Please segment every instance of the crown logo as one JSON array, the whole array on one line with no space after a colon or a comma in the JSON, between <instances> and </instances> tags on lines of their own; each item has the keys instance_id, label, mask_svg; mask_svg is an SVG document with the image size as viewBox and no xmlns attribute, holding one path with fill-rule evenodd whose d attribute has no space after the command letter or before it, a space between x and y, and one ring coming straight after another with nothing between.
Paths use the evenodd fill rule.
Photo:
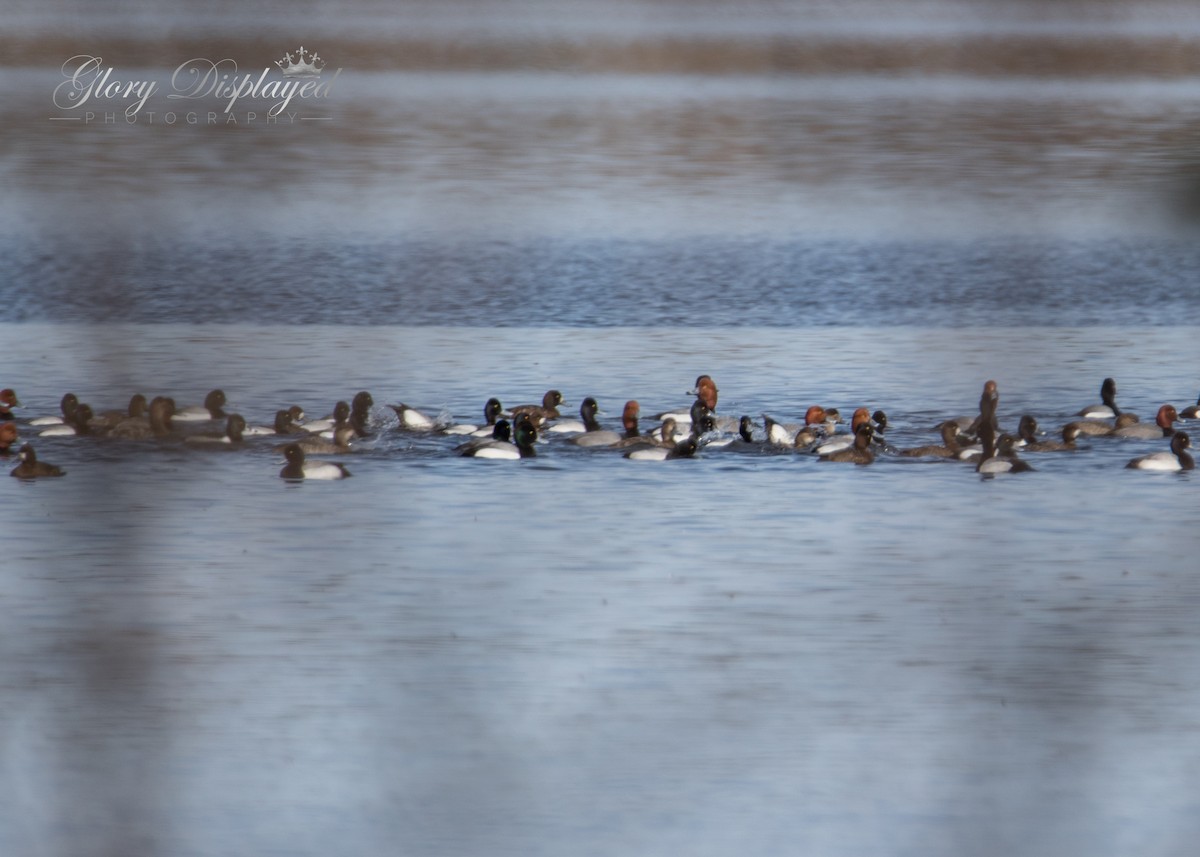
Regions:
<instances>
[{"instance_id":1,"label":"crown logo","mask_svg":"<svg viewBox=\"0 0 1200 857\"><path fill-rule=\"evenodd\" d=\"M315 52L308 52L302 45L298 50L299 62L295 60L290 52L284 54L283 58L275 63L286 77L318 77L325 65L325 61ZM309 60L304 60L307 53Z\"/></svg>"}]
</instances>

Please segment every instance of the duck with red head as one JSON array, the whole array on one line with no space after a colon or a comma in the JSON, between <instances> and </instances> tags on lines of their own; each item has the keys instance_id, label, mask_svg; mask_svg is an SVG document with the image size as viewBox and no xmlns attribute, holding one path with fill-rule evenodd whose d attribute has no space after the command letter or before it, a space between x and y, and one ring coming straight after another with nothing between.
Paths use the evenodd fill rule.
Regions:
<instances>
[{"instance_id":1,"label":"duck with red head","mask_svg":"<svg viewBox=\"0 0 1200 857\"><path fill-rule=\"evenodd\" d=\"M870 464L876 459L871 446L874 429L868 414L868 419L858 425L855 431L853 446L826 454L821 455L820 460L832 462L848 462L863 465Z\"/></svg>"},{"instance_id":2,"label":"duck with red head","mask_svg":"<svg viewBox=\"0 0 1200 857\"><path fill-rule=\"evenodd\" d=\"M0 423L0 455L6 456L10 454L12 445L18 440L18 432L15 423L10 421Z\"/></svg>"},{"instance_id":3,"label":"duck with red head","mask_svg":"<svg viewBox=\"0 0 1200 857\"><path fill-rule=\"evenodd\" d=\"M1164 404L1158 410L1154 425L1139 423L1115 429L1111 434L1117 437L1128 438L1151 439L1162 437L1170 437L1176 432L1172 424L1180 419L1174 405Z\"/></svg>"},{"instance_id":4,"label":"duck with red head","mask_svg":"<svg viewBox=\"0 0 1200 857\"><path fill-rule=\"evenodd\" d=\"M766 413L762 414L768 443L778 446L799 448L809 446L814 442L827 436L829 424L826 410L822 406L812 405L806 411L804 424L800 426L777 421Z\"/></svg>"},{"instance_id":5,"label":"duck with red head","mask_svg":"<svg viewBox=\"0 0 1200 857\"><path fill-rule=\"evenodd\" d=\"M718 396L718 389L713 380L709 375L705 374L697 377L692 393L712 412L716 411Z\"/></svg>"},{"instance_id":6,"label":"duck with red head","mask_svg":"<svg viewBox=\"0 0 1200 857\"><path fill-rule=\"evenodd\" d=\"M10 421L14 419L11 409L13 407L20 407L20 403L13 389L7 388L0 391L0 421Z\"/></svg>"},{"instance_id":7,"label":"duck with red head","mask_svg":"<svg viewBox=\"0 0 1200 857\"><path fill-rule=\"evenodd\" d=\"M875 429L869 409L865 407L859 407L853 412L849 434L835 435L817 446L815 450L819 455L827 455L850 448L855 444L858 427L865 423L872 423L872 439L875 440Z\"/></svg>"}]
</instances>

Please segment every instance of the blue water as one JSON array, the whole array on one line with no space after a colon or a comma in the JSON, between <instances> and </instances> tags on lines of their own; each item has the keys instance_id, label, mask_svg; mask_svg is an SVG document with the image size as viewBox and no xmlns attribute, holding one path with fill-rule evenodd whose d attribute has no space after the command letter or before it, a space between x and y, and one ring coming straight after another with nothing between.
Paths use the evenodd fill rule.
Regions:
<instances>
[{"instance_id":1,"label":"blue water","mask_svg":"<svg viewBox=\"0 0 1200 857\"><path fill-rule=\"evenodd\" d=\"M66 478L1 484L0 854L111 855L921 855L1191 855L1200 830L1196 474L1134 473L1123 465L1164 442L1089 438L1075 454L1026 454L1037 472L985 481L969 465L883 456L868 468L830 464L790 452L706 450L695 460L643 464L548 437L534 460L489 463L455 456L453 438L400 432L385 403L405 402L445 419L477 421L489 395L513 407L560 388L572 407L595 395L611 428L630 397L648 414L685 405L697 374L717 379L720 415L801 420L808 405L884 408L896 447L932 443L941 418L974 412L984 380L998 381L1002 426L1029 412L1052 434L1115 376L1121 405L1148 420L1161 403L1191 404L1199 392L1193 135L1199 19L1191 5L1027 7L1016 4L575 4L332 4L304 11L225 4L203 15L142 0L112 14L67 1L13 6L0 73L0 339L22 433ZM344 69L323 119L294 126L82 123L54 117L50 94L70 53L101 52L123 77L164 79L190 51L256 68L302 40ZM122 407L134 391L193 404L218 385L252 424L293 403L318 418L362 388L374 393L378 434L341 457L352 479L290 484L270 438L223 455L166 443L35 437L27 418L54 412L68 389L99 410Z\"/></svg>"}]
</instances>

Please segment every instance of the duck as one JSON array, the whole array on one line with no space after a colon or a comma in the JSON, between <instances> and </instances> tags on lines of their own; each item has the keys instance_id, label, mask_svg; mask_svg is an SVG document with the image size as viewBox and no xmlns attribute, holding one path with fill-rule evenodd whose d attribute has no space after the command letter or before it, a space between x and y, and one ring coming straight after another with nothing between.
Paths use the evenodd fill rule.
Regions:
<instances>
[{"instance_id":1,"label":"duck","mask_svg":"<svg viewBox=\"0 0 1200 857\"><path fill-rule=\"evenodd\" d=\"M1078 423L1068 423L1061 428L1062 441L1052 439L1041 441L1027 439L1023 449L1028 452L1077 451L1076 440L1081 434ZM1036 420L1034 420L1034 429L1036 432Z\"/></svg>"},{"instance_id":2,"label":"duck","mask_svg":"<svg viewBox=\"0 0 1200 857\"><path fill-rule=\"evenodd\" d=\"M1193 470L1195 466L1194 459L1186 450L1191 447L1189 434L1182 431L1176 431L1171 437L1169 452L1158 452L1138 457L1131 460L1125 466L1129 469L1134 469L1172 472Z\"/></svg>"},{"instance_id":3,"label":"duck","mask_svg":"<svg viewBox=\"0 0 1200 857\"><path fill-rule=\"evenodd\" d=\"M652 430L645 436L655 443L669 447L674 445L687 436L690 432L690 421L686 430L678 423L674 417L667 416L659 427Z\"/></svg>"},{"instance_id":4,"label":"duck","mask_svg":"<svg viewBox=\"0 0 1200 857\"><path fill-rule=\"evenodd\" d=\"M857 430L860 425L872 422L870 411L864 407L859 407L852 413L851 429L849 434L835 435L820 443L815 447L815 452L820 455L828 455L852 447L857 440ZM875 435L875 428L872 424L872 441L876 440Z\"/></svg>"},{"instance_id":5,"label":"duck","mask_svg":"<svg viewBox=\"0 0 1200 857\"><path fill-rule=\"evenodd\" d=\"M837 430L837 426L841 421L840 414L836 408L825 408L817 406L806 411L806 424L797 434L794 444L797 448L805 448L810 449L815 445L833 436Z\"/></svg>"},{"instance_id":6,"label":"duck","mask_svg":"<svg viewBox=\"0 0 1200 857\"><path fill-rule=\"evenodd\" d=\"M115 426L128 419L141 419L146 417L148 407L146 397L140 393L136 393L131 397L127 407L124 411L118 410L108 410L95 415L89 422L89 427L93 433L105 435L110 433Z\"/></svg>"},{"instance_id":7,"label":"duck","mask_svg":"<svg viewBox=\"0 0 1200 857\"><path fill-rule=\"evenodd\" d=\"M375 403L369 391L360 391L352 399L348 421L349 425L353 427L358 437L368 437L373 433L370 426L371 409Z\"/></svg>"},{"instance_id":8,"label":"duck","mask_svg":"<svg viewBox=\"0 0 1200 857\"><path fill-rule=\"evenodd\" d=\"M687 393L696 397L694 402L699 402L710 412L715 412L717 404L719 392L712 378L707 374L698 376L693 388ZM679 425L692 421L695 408L695 403L686 411L669 411L654 415L653 419L661 422L673 417Z\"/></svg>"},{"instance_id":9,"label":"duck","mask_svg":"<svg viewBox=\"0 0 1200 857\"><path fill-rule=\"evenodd\" d=\"M86 404L78 404L72 411L70 421L55 425L50 425L44 428L39 432L38 436L42 437L87 435L91 433L90 421L92 420L93 414L91 407Z\"/></svg>"},{"instance_id":10,"label":"duck","mask_svg":"<svg viewBox=\"0 0 1200 857\"><path fill-rule=\"evenodd\" d=\"M334 462L306 462L305 457L305 452L298 441L285 445L284 454L287 463L281 470L279 474L281 478L288 480L334 480L348 478L351 474L344 465Z\"/></svg>"},{"instance_id":11,"label":"duck","mask_svg":"<svg viewBox=\"0 0 1200 857\"><path fill-rule=\"evenodd\" d=\"M11 407L20 407L20 403L14 390L10 388L6 388L0 391L0 421L10 421L15 418L11 411Z\"/></svg>"},{"instance_id":12,"label":"duck","mask_svg":"<svg viewBox=\"0 0 1200 857\"><path fill-rule=\"evenodd\" d=\"M796 447L808 446L828 435L830 424L827 410L819 405L813 405L808 408L805 415L804 425L800 427L778 422L764 412L763 417L767 442L777 446Z\"/></svg>"},{"instance_id":13,"label":"duck","mask_svg":"<svg viewBox=\"0 0 1200 857\"><path fill-rule=\"evenodd\" d=\"M15 423L10 421L0 423L0 455L5 456L9 455L11 446L18 440L18 432Z\"/></svg>"},{"instance_id":14,"label":"duck","mask_svg":"<svg viewBox=\"0 0 1200 857\"><path fill-rule=\"evenodd\" d=\"M171 423L175 408L174 400L170 397L156 396L149 404L147 417L131 417L119 422L108 431L108 437L129 440L161 439L171 435L173 427Z\"/></svg>"},{"instance_id":15,"label":"duck","mask_svg":"<svg viewBox=\"0 0 1200 857\"><path fill-rule=\"evenodd\" d=\"M236 412L227 417L224 432L218 435L214 434L191 434L184 438L185 443L196 446L208 448L221 447L227 448L239 444L243 441L243 433L246 426L244 418Z\"/></svg>"},{"instance_id":16,"label":"duck","mask_svg":"<svg viewBox=\"0 0 1200 857\"><path fill-rule=\"evenodd\" d=\"M861 422L855 430L853 446L819 456L821 461L834 462L850 462L860 465L869 465L876 459L871 447L874 428L869 420Z\"/></svg>"},{"instance_id":17,"label":"duck","mask_svg":"<svg viewBox=\"0 0 1200 857\"><path fill-rule=\"evenodd\" d=\"M531 417L526 412L516 418L513 428L513 443L509 444L497 443L484 445L462 454L476 458L511 460L536 457L535 443L537 439L537 430Z\"/></svg>"},{"instance_id":18,"label":"duck","mask_svg":"<svg viewBox=\"0 0 1200 857\"><path fill-rule=\"evenodd\" d=\"M34 426L58 425L69 422L78 404L78 397L72 392L68 392L60 399L60 415L38 417L30 420L29 425Z\"/></svg>"},{"instance_id":19,"label":"duck","mask_svg":"<svg viewBox=\"0 0 1200 857\"><path fill-rule=\"evenodd\" d=\"M1087 406L1079 411L1076 416L1088 419L1105 419L1119 417L1122 411L1116 406L1114 399L1117 391L1115 380L1110 377L1103 380L1100 392L1102 404Z\"/></svg>"},{"instance_id":20,"label":"duck","mask_svg":"<svg viewBox=\"0 0 1200 857\"><path fill-rule=\"evenodd\" d=\"M1116 437L1149 439L1172 436L1175 432L1172 424L1180 419L1174 405L1164 404L1158 410L1154 425L1138 423L1114 429L1111 434Z\"/></svg>"},{"instance_id":21,"label":"duck","mask_svg":"<svg viewBox=\"0 0 1200 857\"><path fill-rule=\"evenodd\" d=\"M335 429L348 423L351 412L350 403L340 399L335 405L332 416L307 422L301 427L309 433L322 434L328 433L331 438Z\"/></svg>"},{"instance_id":22,"label":"duck","mask_svg":"<svg viewBox=\"0 0 1200 857\"><path fill-rule=\"evenodd\" d=\"M178 422L192 422L208 420L222 420L227 419L227 415L223 408L227 402L225 392L220 389L213 389L206 395L203 406L188 406L182 409L178 409L173 415L173 419Z\"/></svg>"},{"instance_id":23,"label":"duck","mask_svg":"<svg viewBox=\"0 0 1200 857\"><path fill-rule=\"evenodd\" d=\"M487 400L484 407L484 413L485 421L483 426L466 423L449 425L441 429L442 433L448 435L469 435L477 437L490 437L497 420L504 412L502 403L498 398L492 397Z\"/></svg>"},{"instance_id":24,"label":"duck","mask_svg":"<svg viewBox=\"0 0 1200 857\"><path fill-rule=\"evenodd\" d=\"M1200 418L1200 397L1198 397L1196 405L1192 405L1179 412L1180 419L1188 420Z\"/></svg>"},{"instance_id":25,"label":"duck","mask_svg":"<svg viewBox=\"0 0 1200 857\"><path fill-rule=\"evenodd\" d=\"M957 458L961 450L958 439L960 425L955 419L949 419L942 422L938 427L943 441L941 445L926 445L920 447L896 450L897 454L906 457L922 457Z\"/></svg>"},{"instance_id":26,"label":"duck","mask_svg":"<svg viewBox=\"0 0 1200 857\"><path fill-rule=\"evenodd\" d=\"M272 426L247 426L242 434L247 437L289 435L299 435L308 433L305 427L300 424L305 415L302 409L298 405L294 405L285 410L281 409L276 412Z\"/></svg>"},{"instance_id":27,"label":"duck","mask_svg":"<svg viewBox=\"0 0 1200 857\"><path fill-rule=\"evenodd\" d=\"M352 427L344 425L334 430L332 440L319 436L310 435L284 443L279 444L273 448L282 453L290 443L297 443L306 454L339 454L351 452L351 445L356 436Z\"/></svg>"},{"instance_id":28,"label":"duck","mask_svg":"<svg viewBox=\"0 0 1200 857\"><path fill-rule=\"evenodd\" d=\"M1116 418L1114 423L1098 420L1079 420L1072 423L1076 425L1081 435L1094 436L1111 436L1118 430L1138 424L1140 420L1136 414L1126 411Z\"/></svg>"},{"instance_id":29,"label":"duck","mask_svg":"<svg viewBox=\"0 0 1200 857\"><path fill-rule=\"evenodd\" d=\"M622 419L623 433L603 429L593 420L593 426L583 433L572 438L570 442L575 445L586 447L625 447L647 445L651 442L641 436L638 428L639 404L636 400L628 400L623 408Z\"/></svg>"},{"instance_id":30,"label":"duck","mask_svg":"<svg viewBox=\"0 0 1200 857\"><path fill-rule=\"evenodd\" d=\"M55 465L44 462L38 460L33 447L27 443L22 446L17 454L21 463L10 472L10 476L21 479L30 479L44 477L57 477L65 475L66 471Z\"/></svg>"},{"instance_id":31,"label":"duck","mask_svg":"<svg viewBox=\"0 0 1200 857\"><path fill-rule=\"evenodd\" d=\"M671 460L683 458L694 458L699 449L699 441L695 435L690 435L670 446L658 446L635 449L625 453L624 457L631 460L644 461L656 461Z\"/></svg>"},{"instance_id":32,"label":"duck","mask_svg":"<svg viewBox=\"0 0 1200 857\"><path fill-rule=\"evenodd\" d=\"M499 419L495 424L491 433L487 438L475 438L460 444L454 448L460 455L471 457L475 456L475 451L489 445L512 445L511 432L511 425L507 419Z\"/></svg>"},{"instance_id":33,"label":"duck","mask_svg":"<svg viewBox=\"0 0 1200 857\"><path fill-rule=\"evenodd\" d=\"M980 435L984 450L981 458L976 467L976 471L982 474L988 474L1028 472L1035 470L1029 464L1019 459L1016 450L1015 439L1012 435L1004 434L1000 437L998 449L993 428L986 423L981 426Z\"/></svg>"},{"instance_id":34,"label":"duck","mask_svg":"<svg viewBox=\"0 0 1200 857\"><path fill-rule=\"evenodd\" d=\"M703 374L697 377L696 381L691 393L697 397L710 411L715 412L717 408L718 396L719 391L713 379L708 374Z\"/></svg>"},{"instance_id":35,"label":"duck","mask_svg":"<svg viewBox=\"0 0 1200 857\"><path fill-rule=\"evenodd\" d=\"M387 406L396 413L400 429L416 431L427 431L436 428L436 421L417 409L402 403Z\"/></svg>"},{"instance_id":36,"label":"duck","mask_svg":"<svg viewBox=\"0 0 1200 857\"><path fill-rule=\"evenodd\" d=\"M529 416L536 426L549 420L556 420L561 416L558 408L565 404L561 391L551 389L544 394L541 405L522 405L511 409L510 414L514 419L524 414Z\"/></svg>"},{"instance_id":37,"label":"duck","mask_svg":"<svg viewBox=\"0 0 1200 857\"><path fill-rule=\"evenodd\" d=\"M978 436L984 424L989 425L994 433L1000 433L996 413L998 406L998 384L993 380L987 380L980 397L980 414L971 424L967 430L968 434Z\"/></svg>"},{"instance_id":38,"label":"duck","mask_svg":"<svg viewBox=\"0 0 1200 857\"><path fill-rule=\"evenodd\" d=\"M581 401L580 408L580 420L559 420L547 429L547 433L576 433L594 431L599 431L601 427L597 419L597 415L599 411L598 403L594 397L588 396Z\"/></svg>"}]
</instances>

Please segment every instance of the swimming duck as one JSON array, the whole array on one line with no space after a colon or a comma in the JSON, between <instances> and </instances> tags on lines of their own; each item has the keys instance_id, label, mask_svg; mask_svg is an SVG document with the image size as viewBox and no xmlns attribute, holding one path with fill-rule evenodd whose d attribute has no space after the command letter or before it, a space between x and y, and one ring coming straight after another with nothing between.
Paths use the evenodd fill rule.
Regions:
<instances>
[{"instance_id":1,"label":"swimming duck","mask_svg":"<svg viewBox=\"0 0 1200 857\"><path fill-rule=\"evenodd\" d=\"M1072 451L1077 450L1076 441L1081 433L1077 423L1069 423L1064 425L1061 432L1062 436L1062 441L1052 439L1043 441L1027 440L1023 450L1031 452ZM1036 432L1036 419L1033 424Z\"/></svg>"},{"instance_id":2,"label":"swimming duck","mask_svg":"<svg viewBox=\"0 0 1200 857\"><path fill-rule=\"evenodd\" d=\"M674 419L677 424L685 424L693 420L697 401L709 412L715 412L718 398L718 389L710 376L702 375L697 377L694 387L688 393L696 397L692 406L686 411L679 410L660 413L653 416L656 421L664 421L669 418Z\"/></svg>"},{"instance_id":3,"label":"swimming duck","mask_svg":"<svg viewBox=\"0 0 1200 857\"><path fill-rule=\"evenodd\" d=\"M227 419L227 415L223 408L226 403L226 395L222 389L213 389L206 395L203 406L188 406L182 409L178 409L173 415L173 419L178 422L191 422L209 420L222 420Z\"/></svg>"},{"instance_id":4,"label":"swimming duck","mask_svg":"<svg viewBox=\"0 0 1200 857\"><path fill-rule=\"evenodd\" d=\"M1179 418L1175 408L1169 404L1164 404L1159 408L1154 425L1138 423L1115 429L1111 434L1116 437L1149 439L1172 436L1175 432L1173 425Z\"/></svg>"},{"instance_id":5,"label":"swimming duck","mask_svg":"<svg viewBox=\"0 0 1200 857\"><path fill-rule=\"evenodd\" d=\"M394 405L388 405L396 414L399 420L399 428L407 430L420 431L427 431L435 428L436 424L435 420L413 407L402 403Z\"/></svg>"},{"instance_id":6,"label":"swimming duck","mask_svg":"<svg viewBox=\"0 0 1200 857\"><path fill-rule=\"evenodd\" d=\"M473 451L462 453L477 458L513 460L520 458L529 458L536 457L536 451L534 445L537 439L537 431L532 419L527 412L517 416L514 423L512 444L487 444Z\"/></svg>"},{"instance_id":7,"label":"swimming duck","mask_svg":"<svg viewBox=\"0 0 1200 857\"><path fill-rule=\"evenodd\" d=\"M302 435L308 433L307 429L299 423L304 419L304 412L299 406L294 405L285 410L277 410L272 426L247 426L242 433L246 437L289 435Z\"/></svg>"},{"instance_id":8,"label":"swimming duck","mask_svg":"<svg viewBox=\"0 0 1200 857\"><path fill-rule=\"evenodd\" d=\"M331 462L309 462L305 460L305 452L298 441L285 445L284 453L287 463L280 471L280 477L287 480L338 480L352 475L341 463Z\"/></svg>"},{"instance_id":9,"label":"swimming duck","mask_svg":"<svg viewBox=\"0 0 1200 857\"><path fill-rule=\"evenodd\" d=\"M1117 390L1114 378L1104 378L1100 392L1102 404L1088 406L1080 410L1076 415L1083 418L1098 419L1114 418L1121 415L1121 411L1114 402Z\"/></svg>"},{"instance_id":10,"label":"swimming duck","mask_svg":"<svg viewBox=\"0 0 1200 857\"><path fill-rule=\"evenodd\" d=\"M241 415L234 413L227 417L224 433L218 434L192 434L185 437L183 441L191 445L209 448L216 447L229 447L239 444L243 441L243 433L245 429L245 420Z\"/></svg>"},{"instance_id":11,"label":"swimming duck","mask_svg":"<svg viewBox=\"0 0 1200 857\"><path fill-rule=\"evenodd\" d=\"M499 399L493 397L488 399L484 407L485 424L481 426L469 423L449 425L441 430L443 434L452 435L469 435L477 437L490 437L497 420L503 413L503 406Z\"/></svg>"},{"instance_id":12,"label":"swimming duck","mask_svg":"<svg viewBox=\"0 0 1200 857\"><path fill-rule=\"evenodd\" d=\"M131 440L141 440L155 438L164 438L171 435L173 427L171 423L175 407L174 400L169 397L156 396L149 404L147 417L131 417L121 421L111 428L108 433L108 437Z\"/></svg>"},{"instance_id":13,"label":"swimming duck","mask_svg":"<svg viewBox=\"0 0 1200 857\"><path fill-rule=\"evenodd\" d=\"M638 424L639 406L637 400L630 400L625 403L622 416L623 433L604 429L592 418L592 425L584 433L571 438L571 444L587 447L623 447L647 445L652 442L640 436Z\"/></svg>"},{"instance_id":14,"label":"swimming duck","mask_svg":"<svg viewBox=\"0 0 1200 857\"><path fill-rule=\"evenodd\" d=\"M982 474L988 474L1028 472L1035 470L1029 464L1019 459L1016 450L1015 439L1012 435L1004 434L1000 437L997 449L994 431L989 424L985 423L981 425L980 435L984 450L981 459L976 466L976 471Z\"/></svg>"},{"instance_id":15,"label":"swimming duck","mask_svg":"<svg viewBox=\"0 0 1200 857\"><path fill-rule=\"evenodd\" d=\"M333 441L320 436L311 435L291 442L298 444L306 454L336 454L347 453L351 451L351 443L356 437L354 429L347 425L343 425L333 431ZM278 451L285 451L289 444L285 443L274 447Z\"/></svg>"},{"instance_id":16,"label":"swimming duck","mask_svg":"<svg viewBox=\"0 0 1200 857\"><path fill-rule=\"evenodd\" d=\"M1186 450L1191 446L1190 438L1186 432L1178 431L1171 435L1170 452L1158 452L1132 459L1125 467L1132 469L1150 470L1172 472L1188 470L1193 470L1195 466L1194 459Z\"/></svg>"},{"instance_id":17,"label":"swimming duck","mask_svg":"<svg viewBox=\"0 0 1200 857\"><path fill-rule=\"evenodd\" d=\"M635 449L623 454L628 459L642 461L660 461L694 457L699 449L699 441L695 435L689 435L682 440L669 447L659 446Z\"/></svg>"},{"instance_id":18,"label":"swimming duck","mask_svg":"<svg viewBox=\"0 0 1200 857\"><path fill-rule=\"evenodd\" d=\"M1094 436L1112 436L1115 431L1140 423L1140 419L1136 414L1126 411L1116 418L1115 424L1100 420L1079 420L1072 423L1076 425L1081 435Z\"/></svg>"},{"instance_id":19,"label":"swimming duck","mask_svg":"<svg viewBox=\"0 0 1200 857\"><path fill-rule=\"evenodd\" d=\"M120 423L129 419L145 419L148 407L144 394L136 393L131 398L125 411L109 410L93 416L89 423L90 430L94 433L103 435L108 434Z\"/></svg>"},{"instance_id":20,"label":"swimming duck","mask_svg":"<svg viewBox=\"0 0 1200 857\"><path fill-rule=\"evenodd\" d=\"M343 400L336 403L331 417L310 421L304 424L302 428L309 433L328 434L331 438L336 429L341 426L348 425L351 409L349 403Z\"/></svg>"},{"instance_id":21,"label":"swimming duck","mask_svg":"<svg viewBox=\"0 0 1200 857\"><path fill-rule=\"evenodd\" d=\"M870 449L873 435L873 426L869 420L860 423L855 432L853 446L827 454L821 455L820 460L831 462L850 462L861 465L866 465L872 463L875 457L874 452Z\"/></svg>"},{"instance_id":22,"label":"swimming duck","mask_svg":"<svg viewBox=\"0 0 1200 857\"><path fill-rule=\"evenodd\" d=\"M477 450L490 445L502 445L506 447L512 445L511 432L511 425L507 419L500 419L495 424L491 433L488 438L478 438L462 443L455 447L455 451L464 456L474 457Z\"/></svg>"},{"instance_id":23,"label":"swimming duck","mask_svg":"<svg viewBox=\"0 0 1200 857\"><path fill-rule=\"evenodd\" d=\"M20 407L20 403L13 389L7 388L0 391L0 421L9 421L15 419L10 409L13 407Z\"/></svg>"},{"instance_id":24,"label":"swimming duck","mask_svg":"<svg viewBox=\"0 0 1200 857\"><path fill-rule=\"evenodd\" d=\"M535 425L540 424L548 420L557 420L560 416L558 408L564 404L563 396L559 390L549 390L543 395L542 405L522 405L511 409L510 413L514 419L523 414L528 415L533 421Z\"/></svg>"},{"instance_id":25,"label":"swimming duck","mask_svg":"<svg viewBox=\"0 0 1200 857\"><path fill-rule=\"evenodd\" d=\"M371 409L375 403L369 391L359 391L352 400L350 407L350 414L347 422L355 431L359 437L368 437L373 433L370 427Z\"/></svg>"},{"instance_id":26,"label":"swimming duck","mask_svg":"<svg viewBox=\"0 0 1200 857\"><path fill-rule=\"evenodd\" d=\"M10 452L10 447L18 440L18 432L15 423L9 421L0 423L0 455L7 456Z\"/></svg>"},{"instance_id":27,"label":"swimming duck","mask_svg":"<svg viewBox=\"0 0 1200 857\"><path fill-rule=\"evenodd\" d=\"M1188 420L1200 418L1200 397L1198 397L1196 405L1189 406L1179 413L1181 419Z\"/></svg>"},{"instance_id":28,"label":"swimming duck","mask_svg":"<svg viewBox=\"0 0 1200 857\"><path fill-rule=\"evenodd\" d=\"M91 428L90 424L93 414L91 407L86 404L78 404L73 410L69 421L56 425L49 425L39 432L39 437L86 435L91 434Z\"/></svg>"},{"instance_id":29,"label":"swimming duck","mask_svg":"<svg viewBox=\"0 0 1200 857\"><path fill-rule=\"evenodd\" d=\"M996 413L998 406L998 384L993 380L988 380L985 384L980 399L980 411L979 415L968 428L967 433L971 435L978 436L984 424L990 425L994 433L1000 433Z\"/></svg>"},{"instance_id":30,"label":"swimming duck","mask_svg":"<svg viewBox=\"0 0 1200 857\"><path fill-rule=\"evenodd\" d=\"M913 448L897 450L897 454L907 457L924 457L955 458L959 455L961 448L958 441L959 425L954 419L943 421L939 426L943 443L939 445L929 445Z\"/></svg>"},{"instance_id":31,"label":"swimming duck","mask_svg":"<svg viewBox=\"0 0 1200 857\"><path fill-rule=\"evenodd\" d=\"M807 409L803 427L780 423L764 413L763 417L767 441L775 446L797 447L806 447L817 441L826 438L831 426L826 409L814 404Z\"/></svg>"},{"instance_id":32,"label":"swimming duck","mask_svg":"<svg viewBox=\"0 0 1200 857\"><path fill-rule=\"evenodd\" d=\"M851 430L849 434L836 435L818 444L815 450L818 455L827 455L847 449L853 446L857 440L857 430L860 425L872 422L870 411L864 407L859 407L853 413L851 423ZM876 440L874 433L875 429L872 424L872 440Z\"/></svg>"},{"instance_id":33,"label":"swimming duck","mask_svg":"<svg viewBox=\"0 0 1200 857\"><path fill-rule=\"evenodd\" d=\"M78 404L78 398L73 392L65 393L60 401L60 415L52 416L44 416L31 419L29 425L34 426L59 425L69 422Z\"/></svg>"},{"instance_id":34,"label":"swimming duck","mask_svg":"<svg viewBox=\"0 0 1200 857\"><path fill-rule=\"evenodd\" d=\"M65 475L65 471L55 465L39 461L33 447L29 444L24 444L17 453L21 463L10 472L10 476L22 479L30 479L42 477L56 477Z\"/></svg>"},{"instance_id":35,"label":"swimming duck","mask_svg":"<svg viewBox=\"0 0 1200 857\"><path fill-rule=\"evenodd\" d=\"M581 401L580 408L580 420L560 420L548 428L546 432L555 433L574 433L594 431L599 431L601 428L597 418L599 410L597 401L594 397L588 396Z\"/></svg>"}]
</instances>

